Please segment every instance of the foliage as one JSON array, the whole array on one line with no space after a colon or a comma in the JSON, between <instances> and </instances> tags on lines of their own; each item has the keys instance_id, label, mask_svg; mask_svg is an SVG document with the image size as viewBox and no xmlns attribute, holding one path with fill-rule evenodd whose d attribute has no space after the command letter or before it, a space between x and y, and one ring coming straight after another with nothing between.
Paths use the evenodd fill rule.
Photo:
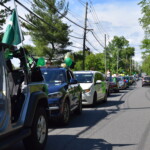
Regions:
<instances>
[{"instance_id":1,"label":"foliage","mask_svg":"<svg viewBox=\"0 0 150 150\"><path fill-rule=\"evenodd\" d=\"M142 65L142 71L146 73L148 75L150 75L150 55L146 56L146 57L143 62Z\"/></svg>"},{"instance_id":2,"label":"foliage","mask_svg":"<svg viewBox=\"0 0 150 150\"><path fill-rule=\"evenodd\" d=\"M104 73L104 54L102 53L98 53L100 54L91 54L86 57L85 62L85 69L88 70L96 70Z\"/></svg>"},{"instance_id":3,"label":"foliage","mask_svg":"<svg viewBox=\"0 0 150 150\"><path fill-rule=\"evenodd\" d=\"M69 39L68 36L71 31L70 32L69 27L67 24L63 23L61 19L67 14L68 8L68 4L69 3L65 4L65 0L58 0L60 1L52 0L33 0L32 3L32 11L39 16L44 20L44 22L39 19L32 14L26 15L27 20L32 24L28 24L24 23L22 25L30 32L26 33L30 35L35 46L35 52L37 55L41 55L49 57L49 59L51 59L55 57L57 54L57 58L59 58L58 53L65 52L65 51L66 46L70 45ZM62 15L58 15L60 14L58 13L57 10L62 12ZM67 53L68 51L68 50L66 51Z\"/></svg>"},{"instance_id":4,"label":"foliage","mask_svg":"<svg viewBox=\"0 0 150 150\"><path fill-rule=\"evenodd\" d=\"M130 63L129 59L133 57L131 56L134 56L134 51L135 51L134 47L130 47L129 45L129 41L125 39L126 38L122 36L120 37L114 36L113 40L109 43L107 48L105 50L107 53L107 69L111 71L113 73L117 73L117 59L118 61L118 73L123 73L123 72L127 74L129 74L130 70Z\"/></svg>"},{"instance_id":5,"label":"foliage","mask_svg":"<svg viewBox=\"0 0 150 150\"><path fill-rule=\"evenodd\" d=\"M148 0L143 0L138 4L142 7L142 11L141 9L143 15L142 18L139 19L142 26L145 31L147 36L149 37L150 35L150 1Z\"/></svg>"},{"instance_id":6,"label":"foliage","mask_svg":"<svg viewBox=\"0 0 150 150\"><path fill-rule=\"evenodd\" d=\"M145 52L142 53L145 54L147 53L150 54L150 39L144 39L142 42L141 49L145 49Z\"/></svg>"},{"instance_id":7,"label":"foliage","mask_svg":"<svg viewBox=\"0 0 150 150\"><path fill-rule=\"evenodd\" d=\"M3 8L3 9L0 10L0 41L2 41L3 34L2 29L3 31L3 26L6 22L6 18L10 13L7 9L6 10L4 6ZM7 2L11 0L0 0L0 6L3 6L3 4L7 3Z\"/></svg>"},{"instance_id":8,"label":"foliage","mask_svg":"<svg viewBox=\"0 0 150 150\"><path fill-rule=\"evenodd\" d=\"M103 53L95 54L91 53L90 55L87 51L86 53L85 62L85 70L96 70L104 73L104 55ZM81 51L77 53L74 54L79 57L74 57L76 58L75 61L76 63L74 71L75 70L82 70L82 66L83 60L82 52Z\"/></svg>"}]
</instances>

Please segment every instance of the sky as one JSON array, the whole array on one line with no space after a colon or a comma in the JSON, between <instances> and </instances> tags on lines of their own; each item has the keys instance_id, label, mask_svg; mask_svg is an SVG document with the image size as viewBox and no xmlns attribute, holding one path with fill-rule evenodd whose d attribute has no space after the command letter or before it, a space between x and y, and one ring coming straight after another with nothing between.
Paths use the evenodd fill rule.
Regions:
<instances>
[{"instance_id":1,"label":"sky","mask_svg":"<svg viewBox=\"0 0 150 150\"><path fill-rule=\"evenodd\" d=\"M103 51L103 47L105 44L105 33L106 35L106 45L112 40L114 36L124 36L129 42L130 46L135 47L135 56L133 59L139 62L143 61L141 60L141 54L140 45L144 37L144 32L142 28L139 23L139 18L142 17L141 13L141 9L139 5L137 4L141 1L139 0L66 0L66 2L69 2L69 10L67 16L67 17L75 22L79 25L83 27L84 27L85 9L85 3L88 2L88 8L87 19L88 17L87 25L87 29L93 29L87 32L87 37L86 46L90 48L90 50L94 53L102 52ZM64 17L63 22L67 23L72 31L71 35L81 38L83 37L83 29L75 25L66 19ZM67 47L73 51L77 51L82 49L83 45L83 41L82 39L70 38L70 41L73 42L73 47ZM24 17L28 12L17 4L18 12L18 14ZM30 8L30 1L32 0L20 0L21 4L22 3L29 8ZM30 37L26 35L25 39L24 44L33 44ZM10 8L14 8L14 5L13 0L6 5L12 7ZM96 36L97 40L95 39L90 31L93 31L94 35ZM6 28L5 25L4 28ZM1 10L1 5L0 8Z\"/></svg>"}]
</instances>

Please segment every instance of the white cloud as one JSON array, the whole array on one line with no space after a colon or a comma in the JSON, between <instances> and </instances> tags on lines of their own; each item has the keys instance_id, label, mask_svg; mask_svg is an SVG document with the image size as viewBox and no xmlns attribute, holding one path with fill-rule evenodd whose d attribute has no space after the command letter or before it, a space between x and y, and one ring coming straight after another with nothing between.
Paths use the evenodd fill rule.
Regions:
<instances>
[{"instance_id":1,"label":"white cloud","mask_svg":"<svg viewBox=\"0 0 150 150\"><path fill-rule=\"evenodd\" d=\"M136 46L139 45L140 45L144 37L144 32L139 23L139 20L138 20L141 16L141 9L139 5L137 5L139 1L133 0L135 1L127 1L122 2L118 0L114 1L110 1L110 3L103 3L95 4L94 7L97 15L100 21L99 27L99 30L94 23L97 23L98 20L95 19L93 15L93 13L89 12L88 17L89 21L90 21L95 32L98 35L99 39L104 46L104 32L106 31L110 36L110 40L112 39L114 35L120 36L124 36L130 42L131 46L136 47L136 51L140 52L140 48ZM87 36L88 38L97 49L103 49L99 44L93 37L92 35L88 33ZM139 53L135 53L135 55L134 59L138 60L136 61L141 61L141 54ZM81 33L82 32L78 30L78 27L74 27L73 29L79 33ZM81 8L80 9L84 10L85 9L81 6L77 9ZM103 30L101 26L100 25L102 25L105 31L101 31ZM76 12L81 15L81 12ZM91 28L90 25L87 27ZM84 11L82 11L83 15L84 13Z\"/></svg>"},{"instance_id":2,"label":"white cloud","mask_svg":"<svg viewBox=\"0 0 150 150\"><path fill-rule=\"evenodd\" d=\"M90 25L88 22L88 28L93 28L96 35L101 43L104 45L104 38L105 30L109 35L109 40L111 40L112 39L114 35L120 36L124 36L126 39L130 41L131 46L137 47L136 48L136 52L137 52L134 58L138 61L141 61L141 55L139 52L141 51L138 45L140 45L143 38L144 38L144 34L143 30L140 25L138 20L141 16L141 11L140 7L136 4L140 1L136 0L129 1L112 0L114 1L110 0L109 1L101 3L101 1L98 3L94 5L95 10L98 17L100 21L99 28L98 30L96 23L98 23L93 16L90 11L91 7L88 8L88 19L90 23ZM80 1L72 0L68 0L69 2L69 9L72 13L73 14L68 13L67 17L74 21L78 24L82 26L84 26L85 7L78 2ZM71 23L67 20L63 19L64 22L71 26L70 29L74 31L70 34L79 37L83 37L83 29L82 29ZM90 32L87 33L87 38L93 46L101 52L102 52L103 49ZM72 41L74 46L81 47L82 47L83 43L83 39L78 39L70 38L70 41ZM27 12L27 11L18 5L18 11L19 15L24 16ZM26 37L26 39L25 43L30 44L32 44L30 37ZM29 3L24 3L29 9L30 7ZM88 48L89 47L95 52L93 48L87 43ZM8 4L13 8L13 4L12 2ZM78 48L74 48L68 47L74 50L79 50Z\"/></svg>"}]
</instances>

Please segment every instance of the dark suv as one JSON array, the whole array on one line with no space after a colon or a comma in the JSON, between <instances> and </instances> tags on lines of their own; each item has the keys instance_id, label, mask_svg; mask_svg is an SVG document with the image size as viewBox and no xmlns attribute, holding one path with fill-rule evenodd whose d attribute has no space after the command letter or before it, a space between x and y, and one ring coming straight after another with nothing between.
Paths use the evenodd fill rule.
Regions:
<instances>
[{"instance_id":1,"label":"dark suv","mask_svg":"<svg viewBox=\"0 0 150 150\"><path fill-rule=\"evenodd\" d=\"M150 86L150 76L146 76L142 78L142 87L145 86Z\"/></svg>"},{"instance_id":2,"label":"dark suv","mask_svg":"<svg viewBox=\"0 0 150 150\"><path fill-rule=\"evenodd\" d=\"M46 90L46 86L43 82L42 77L40 70L36 67L32 68L26 58L29 56L25 55L25 50L21 48L20 50L15 49L15 47L8 45L0 43L0 149L3 149L15 143L20 140L23 140L25 147L29 150L33 149L40 150L44 149L45 144L46 144L48 128L47 123L48 112L46 111L48 108L48 101L47 96L45 92ZM15 62L19 61L19 66L15 67Z\"/></svg>"},{"instance_id":3,"label":"dark suv","mask_svg":"<svg viewBox=\"0 0 150 150\"><path fill-rule=\"evenodd\" d=\"M78 114L81 114L82 110L82 90L79 84L75 78L71 70L69 69L60 67L52 66L52 67L45 68L47 67L41 68L41 71L44 77L45 81L48 85L48 95L49 111L51 111L50 119L54 120L55 122L56 120L58 121L65 125L66 124L68 123L70 117L70 113L74 111Z\"/></svg>"}]
</instances>

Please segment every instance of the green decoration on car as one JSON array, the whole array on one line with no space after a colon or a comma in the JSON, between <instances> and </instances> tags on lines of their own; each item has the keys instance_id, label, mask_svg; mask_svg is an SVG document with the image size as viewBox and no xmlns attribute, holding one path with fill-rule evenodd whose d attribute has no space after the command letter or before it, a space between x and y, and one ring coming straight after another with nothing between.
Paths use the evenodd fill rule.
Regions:
<instances>
[{"instance_id":1,"label":"green decoration on car","mask_svg":"<svg viewBox=\"0 0 150 150\"><path fill-rule=\"evenodd\" d=\"M64 60L64 61L69 68L72 64L72 59L68 57Z\"/></svg>"},{"instance_id":2,"label":"green decoration on car","mask_svg":"<svg viewBox=\"0 0 150 150\"><path fill-rule=\"evenodd\" d=\"M106 83L105 82L101 82L102 88L102 93L105 93L106 91Z\"/></svg>"},{"instance_id":3,"label":"green decoration on car","mask_svg":"<svg viewBox=\"0 0 150 150\"><path fill-rule=\"evenodd\" d=\"M45 66L45 59L41 57L40 57L37 62L37 66L40 67L41 66Z\"/></svg>"},{"instance_id":4,"label":"green decoration on car","mask_svg":"<svg viewBox=\"0 0 150 150\"><path fill-rule=\"evenodd\" d=\"M13 53L9 51L11 50L7 48L4 53L5 59L12 59L13 57Z\"/></svg>"}]
</instances>

